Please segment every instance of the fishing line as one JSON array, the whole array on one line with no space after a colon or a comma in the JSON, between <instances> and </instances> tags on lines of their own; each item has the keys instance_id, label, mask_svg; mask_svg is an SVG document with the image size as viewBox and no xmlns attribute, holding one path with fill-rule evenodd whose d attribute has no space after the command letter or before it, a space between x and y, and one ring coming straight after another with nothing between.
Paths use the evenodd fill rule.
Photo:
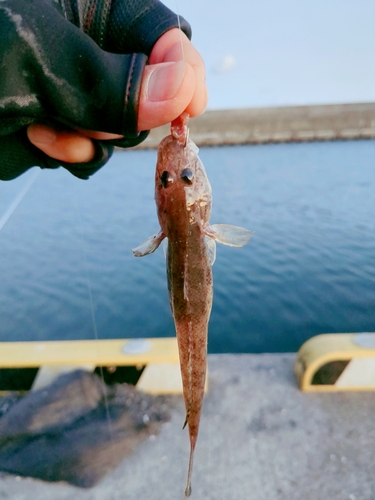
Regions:
<instances>
[{"instance_id":1,"label":"fishing line","mask_svg":"<svg viewBox=\"0 0 375 500\"><path fill-rule=\"evenodd\" d=\"M76 194L76 210L78 215L81 244L81 249L83 256L85 280L87 285L90 306L90 310L94 336L95 341L99 340L93 297L89 269L85 244L85 240L83 232L83 223L82 216L78 200L77 191ZM112 429L111 417L110 416L108 398L106 391L104 391L104 396L108 426L111 441L114 441ZM176 3L176 11L178 26L180 33L180 39L182 60L184 61L185 57L183 43L181 28L180 16L178 10L177 0ZM103 366L99 366L102 381L105 385L104 379ZM1 231L1 224L0 229Z\"/></svg>"},{"instance_id":2,"label":"fishing line","mask_svg":"<svg viewBox=\"0 0 375 500\"><path fill-rule=\"evenodd\" d=\"M24 186L18 194L11 203L8 208L0 219L0 231L2 230L21 202L39 175L41 171L40 169L35 169L34 171L27 181Z\"/></svg>"},{"instance_id":3,"label":"fishing line","mask_svg":"<svg viewBox=\"0 0 375 500\"><path fill-rule=\"evenodd\" d=\"M99 341L97 323L95 313L94 303L88 263L86 248L86 244L83 232L83 223L81 211L78 199L77 191L75 188L75 199L76 211L78 215L79 229L81 249L83 257L83 271L88 291L91 318L95 341ZM109 404L104 377L103 368L100 364L99 369L103 386L103 393L106 411L106 416L110 440L114 442L110 412L109 411Z\"/></svg>"},{"instance_id":4,"label":"fishing line","mask_svg":"<svg viewBox=\"0 0 375 500\"><path fill-rule=\"evenodd\" d=\"M177 0L176 0L175 4L176 8L176 12L178 24L180 40L182 56L182 60L185 61L185 57L183 45L182 36L181 26L180 17Z\"/></svg>"}]
</instances>

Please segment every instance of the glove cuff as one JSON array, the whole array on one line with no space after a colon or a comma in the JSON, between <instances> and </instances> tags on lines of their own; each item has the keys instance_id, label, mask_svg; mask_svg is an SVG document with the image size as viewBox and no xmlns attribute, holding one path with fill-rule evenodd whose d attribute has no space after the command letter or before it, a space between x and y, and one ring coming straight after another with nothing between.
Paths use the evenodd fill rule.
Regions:
<instances>
[{"instance_id":1,"label":"glove cuff","mask_svg":"<svg viewBox=\"0 0 375 500\"><path fill-rule=\"evenodd\" d=\"M130 140L136 139L140 136L140 132L137 131L138 112L143 71L147 62L147 56L143 54L131 54L129 62L127 66L127 74L125 80L126 84L125 85L123 112L123 135Z\"/></svg>"}]
</instances>

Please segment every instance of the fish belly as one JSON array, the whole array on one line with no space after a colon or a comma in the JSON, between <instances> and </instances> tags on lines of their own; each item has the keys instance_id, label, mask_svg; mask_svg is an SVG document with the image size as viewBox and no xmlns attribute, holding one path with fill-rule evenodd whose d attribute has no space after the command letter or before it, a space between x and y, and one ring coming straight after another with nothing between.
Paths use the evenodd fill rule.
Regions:
<instances>
[{"instance_id":1,"label":"fish belly","mask_svg":"<svg viewBox=\"0 0 375 500\"><path fill-rule=\"evenodd\" d=\"M168 248L168 282L171 306L174 319L178 344L184 397L186 409L186 423L188 424L190 437L196 440L204 394L207 360L207 343L208 325L212 304L212 272L203 236L188 240L181 250L181 239L176 246L171 241Z\"/></svg>"}]
</instances>

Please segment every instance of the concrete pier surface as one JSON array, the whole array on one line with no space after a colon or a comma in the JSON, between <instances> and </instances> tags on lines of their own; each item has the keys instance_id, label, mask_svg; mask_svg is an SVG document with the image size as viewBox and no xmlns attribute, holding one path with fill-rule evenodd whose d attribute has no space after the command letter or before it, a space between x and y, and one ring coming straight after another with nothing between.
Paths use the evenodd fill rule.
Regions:
<instances>
[{"instance_id":1,"label":"concrete pier surface","mask_svg":"<svg viewBox=\"0 0 375 500\"><path fill-rule=\"evenodd\" d=\"M209 355L209 391L206 395L194 465L192 500L375 500L375 394L370 392L311 394L301 393L297 388L293 370L295 354L263 354L259 355ZM184 419L183 400L179 397L170 422L164 425L159 435L153 436L143 443L96 487L85 490L62 484L48 484L33 479L16 477L4 474L0 475L0 499L23 500L35 499L40 500L170 500L183 499L188 461L189 445L187 429L181 430Z\"/></svg>"},{"instance_id":2,"label":"concrete pier surface","mask_svg":"<svg viewBox=\"0 0 375 500\"><path fill-rule=\"evenodd\" d=\"M375 103L356 103L350 104L299 106L221 110L206 111L203 115L190 120L189 125L191 137L198 146L237 145L242 144L257 144L271 142L297 142L330 140L371 139L375 138ZM137 148L156 148L163 137L169 134L169 125L153 130L145 141Z\"/></svg>"}]
</instances>

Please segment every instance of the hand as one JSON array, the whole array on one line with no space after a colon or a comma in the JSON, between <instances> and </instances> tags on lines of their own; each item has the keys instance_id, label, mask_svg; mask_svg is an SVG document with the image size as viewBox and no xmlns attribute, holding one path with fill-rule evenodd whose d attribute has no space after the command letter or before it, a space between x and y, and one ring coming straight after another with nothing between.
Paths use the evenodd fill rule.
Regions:
<instances>
[{"instance_id":1,"label":"hand","mask_svg":"<svg viewBox=\"0 0 375 500\"><path fill-rule=\"evenodd\" d=\"M148 130L169 123L185 111L192 117L197 116L203 112L207 104L208 95L205 80L205 70L203 61L200 55L183 32L178 29L172 29L161 36L154 46L149 58L149 64L145 69L143 75L138 114L138 130ZM59 131L43 125L30 125L27 131L30 142L51 157L64 162L75 163L90 161L94 157L95 149L91 139L107 140L119 138L122 136L93 131L73 130Z\"/></svg>"}]
</instances>

